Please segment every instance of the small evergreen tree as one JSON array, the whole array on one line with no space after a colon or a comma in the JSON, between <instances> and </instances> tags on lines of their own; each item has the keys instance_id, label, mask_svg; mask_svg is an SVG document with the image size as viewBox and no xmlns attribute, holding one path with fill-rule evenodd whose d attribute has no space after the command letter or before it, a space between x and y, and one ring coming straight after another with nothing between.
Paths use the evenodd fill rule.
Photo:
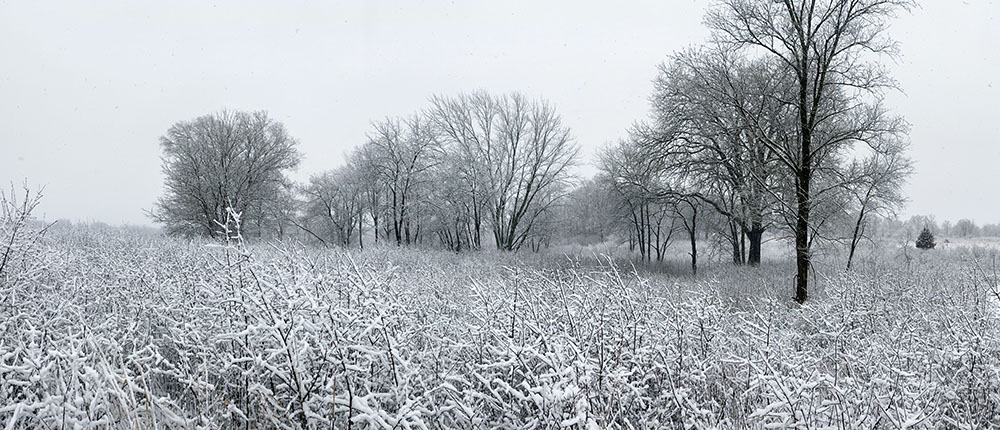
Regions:
<instances>
[{"instance_id":1,"label":"small evergreen tree","mask_svg":"<svg viewBox=\"0 0 1000 430\"><path fill-rule=\"evenodd\" d=\"M935 247L935 243L933 235L930 231L928 227L925 226L916 241L916 247L924 250L928 249L932 249Z\"/></svg>"}]
</instances>

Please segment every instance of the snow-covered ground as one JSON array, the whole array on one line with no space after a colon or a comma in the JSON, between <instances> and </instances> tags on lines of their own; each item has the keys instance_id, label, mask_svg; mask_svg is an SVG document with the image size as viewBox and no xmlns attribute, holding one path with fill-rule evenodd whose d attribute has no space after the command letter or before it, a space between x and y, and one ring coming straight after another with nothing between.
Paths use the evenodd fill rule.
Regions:
<instances>
[{"instance_id":1,"label":"snow-covered ground","mask_svg":"<svg viewBox=\"0 0 1000 430\"><path fill-rule=\"evenodd\" d=\"M851 273L817 264L815 298L802 307L792 304L789 264L770 263L758 269L715 265L697 277L639 272L590 257L447 253L385 248L348 253L278 244L223 247L116 231L83 230L52 233L0 277L0 424L8 428L385 428L981 428L1000 423L1000 336L991 255L963 250L940 250L865 260Z\"/></svg>"}]
</instances>

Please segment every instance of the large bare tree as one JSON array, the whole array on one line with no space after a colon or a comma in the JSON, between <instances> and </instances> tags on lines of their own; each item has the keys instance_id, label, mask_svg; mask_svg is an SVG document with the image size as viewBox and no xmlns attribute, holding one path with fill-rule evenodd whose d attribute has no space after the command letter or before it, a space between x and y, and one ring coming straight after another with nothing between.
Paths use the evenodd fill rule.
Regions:
<instances>
[{"instance_id":1,"label":"large bare tree","mask_svg":"<svg viewBox=\"0 0 1000 430\"><path fill-rule=\"evenodd\" d=\"M909 9L913 3L908 0L720 0L710 11L706 21L714 31L718 41L754 54L760 53L778 61L793 78L794 86L784 101L793 108L797 119L796 133L790 142L765 142L781 155L781 161L794 175L796 269L795 300L802 304L808 297L810 258L810 235L814 233L810 217L814 192L812 188L815 173L853 143L870 139L886 129L877 101L882 91L895 85L882 66L876 62L880 55L893 55L896 44L886 36L887 22L897 11Z\"/></svg>"},{"instance_id":2,"label":"large bare tree","mask_svg":"<svg viewBox=\"0 0 1000 430\"><path fill-rule=\"evenodd\" d=\"M247 112L223 111L174 124L161 139L165 193L158 201L151 215L154 220L164 224L167 232L173 234L215 236L220 229L218 223L227 223L229 207L242 214L242 228L255 228L257 234L274 226L270 222L282 212L273 210L271 203L290 191L290 185L284 174L298 165L301 157L296 148L297 141L290 137L282 124L270 118L266 112Z\"/></svg>"},{"instance_id":3,"label":"large bare tree","mask_svg":"<svg viewBox=\"0 0 1000 430\"><path fill-rule=\"evenodd\" d=\"M787 118L787 109L771 95L781 91L783 83L766 60L750 60L713 47L681 52L660 68L660 73L654 83L655 91L651 99L653 110L650 126L638 128L652 146L649 153L668 158L669 168L681 171L699 183L698 197L706 201L728 220L726 236L733 248L734 263L759 264L763 234L771 223L770 217L776 200L772 190L783 177L779 174L778 157L773 149L761 142L760 133L767 133L770 141L783 141L787 129L783 123ZM749 239L749 254L745 255L745 239Z\"/></svg>"},{"instance_id":4,"label":"large bare tree","mask_svg":"<svg viewBox=\"0 0 1000 430\"><path fill-rule=\"evenodd\" d=\"M487 209L493 189L487 174L490 171L486 157L497 132L495 125L498 108L493 95L482 91L469 94L462 94L452 97L435 96L431 100L431 106L428 110L428 115L436 126L436 134L446 153L445 162L440 166L451 175L466 203L455 207L465 213L455 215L455 219L461 220L469 225L464 228L470 232L469 243L471 248L480 249L482 245L482 232L487 220Z\"/></svg>"}]
</instances>

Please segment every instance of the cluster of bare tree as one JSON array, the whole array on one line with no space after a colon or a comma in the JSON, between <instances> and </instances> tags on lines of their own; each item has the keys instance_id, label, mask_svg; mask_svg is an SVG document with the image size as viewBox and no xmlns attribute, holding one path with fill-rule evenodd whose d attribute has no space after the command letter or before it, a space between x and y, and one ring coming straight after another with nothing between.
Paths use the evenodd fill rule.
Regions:
<instances>
[{"instance_id":1,"label":"cluster of bare tree","mask_svg":"<svg viewBox=\"0 0 1000 430\"><path fill-rule=\"evenodd\" d=\"M527 244L535 249L550 239L551 230L543 225L551 220L553 206L567 188L568 168L578 156L578 149L553 108L544 102L531 100L520 94L499 95L477 92L453 97L433 97L429 108L406 119L388 119L374 124L368 142L351 153L347 165L313 178L304 190L307 210L301 226L319 240L333 236L342 246L356 243L363 247L364 233L371 226L373 241L390 241L398 245L433 242L454 250L482 248L485 235L492 233L494 245L501 250L518 250Z\"/></svg>"},{"instance_id":2,"label":"cluster of bare tree","mask_svg":"<svg viewBox=\"0 0 1000 430\"><path fill-rule=\"evenodd\" d=\"M817 239L841 240L849 249L848 265L874 216L891 213L904 200L899 189L912 168L905 155L907 124L882 106L883 93L895 85L876 60L895 51L893 42L885 37L886 20L899 10L910 8L908 0L723 0L710 10L707 21L715 37L710 44L673 55L660 69L651 100L653 113L648 121L634 126L627 139L605 150L601 157L599 181L623 210L630 244L644 259L659 258L674 226L683 225L690 238L692 265L696 270L695 232L699 216L727 239L735 264L760 264L762 240L769 229L794 239L796 254L796 301L806 301L811 249Z\"/></svg>"},{"instance_id":3,"label":"cluster of bare tree","mask_svg":"<svg viewBox=\"0 0 1000 430\"><path fill-rule=\"evenodd\" d=\"M365 238L397 244L438 243L455 250L482 248L485 235L491 234L497 249L516 250L528 245L535 249L549 241L554 205L567 190L568 170L580 152L552 106L519 94L499 95L479 92L451 97L435 97L427 110L407 118L392 118L374 123L367 142L353 151L344 166L313 176L307 184L293 187L284 174L300 160L293 141L280 125L263 114L223 112L174 125L162 139L166 192L151 215L173 234L216 236L227 221L229 207L241 215L241 228L258 233L284 234L286 225L293 225L324 244L364 246Z\"/></svg>"}]
</instances>

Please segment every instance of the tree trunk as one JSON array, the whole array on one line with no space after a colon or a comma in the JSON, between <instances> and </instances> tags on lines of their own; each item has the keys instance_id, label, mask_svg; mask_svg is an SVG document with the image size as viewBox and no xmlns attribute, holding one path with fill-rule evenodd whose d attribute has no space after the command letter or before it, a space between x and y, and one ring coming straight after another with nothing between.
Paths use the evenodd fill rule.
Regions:
<instances>
[{"instance_id":1,"label":"tree trunk","mask_svg":"<svg viewBox=\"0 0 1000 430\"><path fill-rule=\"evenodd\" d=\"M740 230L740 258L741 264L747 264L747 253L746 244L747 234L745 229L741 227Z\"/></svg>"},{"instance_id":2,"label":"tree trunk","mask_svg":"<svg viewBox=\"0 0 1000 430\"><path fill-rule=\"evenodd\" d=\"M801 142L800 148L800 165L796 172L796 193L797 207L795 233L796 253L796 282L795 301L802 305L808 297L808 274L810 263L809 223L810 213L810 188L812 169L812 125L810 114L808 100L809 84L807 74L809 70L798 70L799 76L798 112ZM808 64L808 51L802 53L802 64ZM816 94L821 94L822 88L816 88Z\"/></svg>"},{"instance_id":3,"label":"tree trunk","mask_svg":"<svg viewBox=\"0 0 1000 430\"><path fill-rule=\"evenodd\" d=\"M811 170L808 166L808 161L804 161L797 175L797 209L795 233L796 255L796 280L795 301L801 304L808 299L808 271L810 266L809 231L810 203L810 190ZM807 147L808 134L803 139L803 147ZM809 155L803 150L806 159Z\"/></svg>"},{"instance_id":4,"label":"tree trunk","mask_svg":"<svg viewBox=\"0 0 1000 430\"><path fill-rule=\"evenodd\" d=\"M743 255L740 246L740 237L742 234L742 228L733 220L729 220L729 240L732 247L732 253L733 263L738 266L743 264Z\"/></svg>"},{"instance_id":5,"label":"tree trunk","mask_svg":"<svg viewBox=\"0 0 1000 430\"><path fill-rule=\"evenodd\" d=\"M697 257L696 234L696 219L695 221L696 216L692 216L691 227L689 233L691 249L690 256L691 254L691 263L692 273L695 277L697 274Z\"/></svg>"},{"instance_id":6,"label":"tree trunk","mask_svg":"<svg viewBox=\"0 0 1000 430\"><path fill-rule=\"evenodd\" d=\"M862 229L863 221L866 215L863 208L860 212L853 230L850 245L848 259L847 261L846 270L850 270L852 265L853 258L855 254L857 246L860 241L862 234Z\"/></svg>"},{"instance_id":7,"label":"tree trunk","mask_svg":"<svg viewBox=\"0 0 1000 430\"><path fill-rule=\"evenodd\" d=\"M697 208L689 202L688 203L692 210L691 219L688 230L691 248L690 257L691 255L691 261L692 275L697 277L697 249L696 242L697 230L696 226L697 214Z\"/></svg>"},{"instance_id":8,"label":"tree trunk","mask_svg":"<svg viewBox=\"0 0 1000 430\"><path fill-rule=\"evenodd\" d=\"M748 264L755 267L759 266L761 258L761 253L762 237L764 232L764 228L759 221L752 222L750 230L747 232L746 236L749 242L749 251L747 260Z\"/></svg>"}]
</instances>

